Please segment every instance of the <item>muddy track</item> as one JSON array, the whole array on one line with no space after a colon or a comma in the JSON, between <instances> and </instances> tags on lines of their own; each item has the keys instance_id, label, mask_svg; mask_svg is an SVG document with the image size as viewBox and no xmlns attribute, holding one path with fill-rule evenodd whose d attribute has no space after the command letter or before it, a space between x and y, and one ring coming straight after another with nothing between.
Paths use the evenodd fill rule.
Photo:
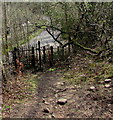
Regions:
<instances>
[{"instance_id":1,"label":"muddy track","mask_svg":"<svg viewBox=\"0 0 113 120\"><path fill-rule=\"evenodd\" d=\"M48 117L52 114L49 113L49 114L44 113L43 110L47 108L47 107L51 105L49 103L47 104L46 105L45 100L49 98L49 99L52 98L53 98L54 94L54 89L52 89L56 87L54 85L57 81L58 83L58 77L55 72L47 72L45 73L44 73L40 79L39 84L36 95L36 100L37 102L35 106L34 107L30 109L28 113L25 117L30 118L34 117L43 118Z\"/></svg>"},{"instance_id":2,"label":"muddy track","mask_svg":"<svg viewBox=\"0 0 113 120\"><path fill-rule=\"evenodd\" d=\"M53 72L46 72L42 74L39 82L35 97L30 101L26 102L27 103L14 107L16 108L11 111L11 118L101 118L108 118L113 117L112 114L112 108L110 103L107 97L109 95L107 91L105 93L103 90L103 94L106 96L104 97L98 95L100 94L99 92L103 89L103 85L96 86L98 90L94 92L93 91L89 91L88 88L92 85L88 84L80 85L75 86L71 85L66 82L61 80L61 76L57 74L60 71L55 71ZM57 101L61 98L67 99L67 103L63 105L58 104Z\"/></svg>"},{"instance_id":3,"label":"muddy track","mask_svg":"<svg viewBox=\"0 0 113 120\"><path fill-rule=\"evenodd\" d=\"M43 110L45 106L46 108L46 104L44 103L45 101L43 100L50 98L51 98L55 95L54 94L55 83L59 81L58 78L59 78L55 71L53 72L49 72L43 73L43 74L40 79L39 82L35 98L32 99L32 101L28 101L27 103L22 106L18 107L20 106L15 107L12 111L11 109L11 118L16 118L20 117L25 118L35 118L39 117L37 118L43 117L45 116L48 117L48 115L46 116L46 113L44 116Z\"/></svg>"}]
</instances>

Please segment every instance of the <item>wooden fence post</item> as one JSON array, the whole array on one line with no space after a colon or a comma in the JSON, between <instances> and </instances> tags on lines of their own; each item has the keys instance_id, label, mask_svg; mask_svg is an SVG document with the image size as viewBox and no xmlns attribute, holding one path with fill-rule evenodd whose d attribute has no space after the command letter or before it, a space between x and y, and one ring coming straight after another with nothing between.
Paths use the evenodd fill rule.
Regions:
<instances>
[{"instance_id":1,"label":"wooden fence post","mask_svg":"<svg viewBox=\"0 0 113 120\"><path fill-rule=\"evenodd\" d=\"M50 65L52 68L53 64L53 46L51 46L50 49L51 53L50 54Z\"/></svg>"},{"instance_id":2,"label":"wooden fence post","mask_svg":"<svg viewBox=\"0 0 113 120\"><path fill-rule=\"evenodd\" d=\"M45 50L45 46L43 46L43 62L46 63L46 55Z\"/></svg>"},{"instance_id":3,"label":"wooden fence post","mask_svg":"<svg viewBox=\"0 0 113 120\"><path fill-rule=\"evenodd\" d=\"M18 48L14 47L13 56L14 63L16 70L17 68L16 60L17 58L17 54L16 56L17 49Z\"/></svg>"},{"instance_id":4,"label":"wooden fence post","mask_svg":"<svg viewBox=\"0 0 113 120\"><path fill-rule=\"evenodd\" d=\"M59 56L60 51L59 46L57 46L57 53Z\"/></svg>"},{"instance_id":5,"label":"wooden fence post","mask_svg":"<svg viewBox=\"0 0 113 120\"><path fill-rule=\"evenodd\" d=\"M38 53L37 52L38 48L36 43L36 59L38 59L37 55Z\"/></svg>"},{"instance_id":6,"label":"wooden fence post","mask_svg":"<svg viewBox=\"0 0 113 120\"><path fill-rule=\"evenodd\" d=\"M27 45L25 48L26 59L27 65L28 63L28 56Z\"/></svg>"},{"instance_id":7,"label":"wooden fence post","mask_svg":"<svg viewBox=\"0 0 113 120\"><path fill-rule=\"evenodd\" d=\"M40 41L38 41L38 45L39 53L39 67L41 70L41 52L40 45Z\"/></svg>"},{"instance_id":8,"label":"wooden fence post","mask_svg":"<svg viewBox=\"0 0 113 120\"><path fill-rule=\"evenodd\" d=\"M28 65L30 65L30 45L28 45Z\"/></svg>"},{"instance_id":9,"label":"wooden fence post","mask_svg":"<svg viewBox=\"0 0 113 120\"><path fill-rule=\"evenodd\" d=\"M34 47L32 47L32 62L31 60L32 66L34 69L35 71L35 58L34 51Z\"/></svg>"},{"instance_id":10,"label":"wooden fence post","mask_svg":"<svg viewBox=\"0 0 113 120\"><path fill-rule=\"evenodd\" d=\"M20 49L19 48L15 50L17 50L17 56L20 62Z\"/></svg>"}]
</instances>

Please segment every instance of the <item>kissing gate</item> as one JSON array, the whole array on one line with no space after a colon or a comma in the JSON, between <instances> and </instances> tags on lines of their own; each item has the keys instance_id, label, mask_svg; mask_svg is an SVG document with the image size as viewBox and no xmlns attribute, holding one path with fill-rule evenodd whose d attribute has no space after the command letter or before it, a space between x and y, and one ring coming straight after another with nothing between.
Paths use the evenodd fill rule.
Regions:
<instances>
[{"instance_id":1,"label":"kissing gate","mask_svg":"<svg viewBox=\"0 0 113 120\"><path fill-rule=\"evenodd\" d=\"M45 46L41 47L40 45L40 41L37 42L39 43L33 46L28 45L28 46L17 48L15 47L12 53L13 53L13 62L15 66L16 69L17 67L16 59L17 61L17 59L24 64L25 68L33 68L35 70L45 68L52 67L61 61L66 60L66 56L67 58L70 54L72 50L72 46L67 47L63 48L59 46L58 45L55 49L53 46Z\"/></svg>"}]
</instances>

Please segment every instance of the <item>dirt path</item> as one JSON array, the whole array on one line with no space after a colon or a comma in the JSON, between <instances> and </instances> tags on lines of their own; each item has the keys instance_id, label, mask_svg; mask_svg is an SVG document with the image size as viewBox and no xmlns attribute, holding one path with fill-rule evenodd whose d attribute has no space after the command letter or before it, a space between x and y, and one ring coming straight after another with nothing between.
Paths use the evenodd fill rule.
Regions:
<instances>
[{"instance_id":1,"label":"dirt path","mask_svg":"<svg viewBox=\"0 0 113 120\"><path fill-rule=\"evenodd\" d=\"M112 113L111 105L107 99L103 96L100 97L99 95L99 91L102 87L102 85L99 85L97 88L99 89L95 91L97 92L87 90L92 85L88 84L80 85L74 85L76 86L71 85L66 82L61 80L59 75L58 74L57 75L58 71L54 71L54 72L44 72L40 79L40 83L38 88L37 91L35 98L34 98L30 101L26 102L26 104L22 104L17 106L13 109L11 111L11 118L79 118L83 117L82 118L88 117L86 118L107 118L111 117ZM58 103L58 100L61 99L61 98L66 100L67 103L65 103L62 105Z\"/></svg>"},{"instance_id":2,"label":"dirt path","mask_svg":"<svg viewBox=\"0 0 113 120\"><path fill-rule=\"evenodd\" d=\"M51 102L55 102L52 100L55 99L54 95L54 91L56 82L60 81L59 80L58 78L59 78L57 74L55 73L57 72L46 72L45 74L44 72L40 79L38 87L35 98L32 99L34 100L29 101L25 104L18 105L14 108L11 111L11 116L9 117L13 118L11 117L19 118L17 117L21 118L19 117L27 118L25 117L29 118L36 117L34 118L39 117L37 118L46 116L48 117L49 116L45 114L45 116L43 112L42 112L45 106L46 109L46 106L50 106ZM46 102L43 100L48 100L48 104L47 101Z\"/></svg>"}]
</instances>

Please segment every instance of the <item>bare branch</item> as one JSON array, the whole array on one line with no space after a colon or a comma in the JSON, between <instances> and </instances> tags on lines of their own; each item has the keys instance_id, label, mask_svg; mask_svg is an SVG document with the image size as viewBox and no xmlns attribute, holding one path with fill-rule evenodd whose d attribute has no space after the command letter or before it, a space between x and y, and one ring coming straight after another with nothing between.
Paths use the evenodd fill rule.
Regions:
<instances>
[{"instance_id":1,"label":"bare branch","mask_svg":"<svg viewBox=\"0 0 113 120\"><path fill-rule=\"evenodd\" d=\"M57 41L58 37L56 39L54 36L46 27L46 31L52 36L52 38L62 46L63 45L58 39Z\"/></svg>"}]
</instances>

